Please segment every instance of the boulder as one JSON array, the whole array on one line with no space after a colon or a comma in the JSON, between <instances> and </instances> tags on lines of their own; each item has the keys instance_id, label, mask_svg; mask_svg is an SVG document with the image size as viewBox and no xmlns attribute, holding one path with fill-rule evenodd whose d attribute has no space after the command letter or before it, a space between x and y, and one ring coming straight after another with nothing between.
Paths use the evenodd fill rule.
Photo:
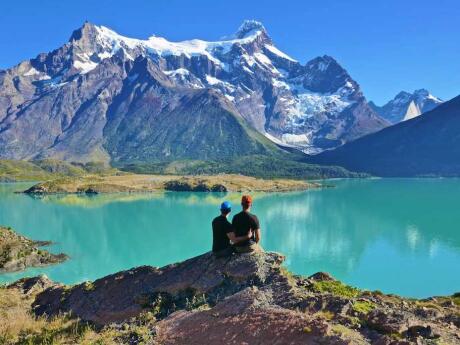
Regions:
<instances>
[{"instance_id":1,"label":"boulder","mask_svg":"<svg viewBox=\"0 0 460 345\"><path fill-rule=\"evenodd\" d=\"M36 293L41 292L53 286L59 285L52 281L45 275L40 275L40 276L29 278L23 278L7 286L8 289L19 289L22 294L26 295L30 295Z\"/></svg>"},{"instance_id":2,"label":"boulder","mask_svg":"<svg viewBox=\"0 0 460 345\"><path fill-rule=\"evenodd\" d=\"M382 333L387 334L400 333L407 329L407 325L408 321L406 316L401 313L391 311L387 311L379 309L371 310L367 315L366 320L369 327L378 331Z\"/></svg>"},{"instance_id":3,"label":"boulder","mask_svg":"<svg viewBox=\"0 0 460 345\"><path fill-rule=\"evenodd\" d=\"M336 279L332 277L329 273L323 272L318 272L308 277L308 279L315 281L336 281Z\"/></svg>"},{"instance_id":4,"label":"boulder","mask_svg":"<svg viewBox=\"0 0 460 345\"><path fill-rule=\"evenodd\" d=\"M172 314L165 320L160 321L156 329L157 339L159 343L166 345L237 344L315 344L321 342L325 344L349 344L349 342L341 339L334 335L330 334L330 328L325 320L314 318L307 314L278 307L273 305L273 297L269 291L253 287L248 287L240 292L228 297L209 310L189 311L182 310Z\"/></svg>"},{"instance_id":5,"label":"boulder","mask_svg":"<svg viewBox=\"0 0 460 345\"><path fill-rule=\"evenodd\" d=\"M414 326L410 326L407 330L407 335L411 338L416 338L420 336L421 337L429 339L436 339L440 337L440 335L436 333L430 325L426 326L420 325L412 325Z\"/></svg>"}]
</instances>

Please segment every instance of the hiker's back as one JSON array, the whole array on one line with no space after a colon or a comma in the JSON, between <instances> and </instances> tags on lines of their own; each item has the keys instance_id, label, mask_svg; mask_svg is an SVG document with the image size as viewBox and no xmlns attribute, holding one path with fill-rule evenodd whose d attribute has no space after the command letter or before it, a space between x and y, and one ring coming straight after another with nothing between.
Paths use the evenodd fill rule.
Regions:
<instances>
[{"instance_id":1,"label":"hiker's back","mask_svg":"<svg viewBox=\"0 0 460 345\"><path fill-rule=\"evenodd\" d=\"M230 242L226 234L232 231L232 227L230 223L225 216L221 215L213 219L212 223L213 239L212 252L216 252L224 250L230 247Z\"/></svg>"},{"instance_id":2,"label":"hiker's back","mask_svg":"<svg viewBox=\"0 0 460 345\"><path fill-rule=\"evenodd\" d=\"M246 211L242 211L233 217L232 223L234 231L236 236L244 236L248 234L250 230L256 231L255 230L259 229L259 222L257 216L254 215ZM255 243L254 235L250 240L241 242L234 246L246 246L252 244L250 243Z\"/></svg>"}]
</instances>

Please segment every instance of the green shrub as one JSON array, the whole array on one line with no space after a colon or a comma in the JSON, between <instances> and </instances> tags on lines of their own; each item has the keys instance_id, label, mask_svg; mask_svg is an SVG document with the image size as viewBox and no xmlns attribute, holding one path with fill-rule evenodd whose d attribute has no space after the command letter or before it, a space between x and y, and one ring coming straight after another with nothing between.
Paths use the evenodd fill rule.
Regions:
<instances>
[{"instance_id":1,"label":"green shrub","mask_svg":"<svg viewBox=\"0 0 460 345\"><path fill-rule=\"evenodd\" d=\"M376 308L375 304L369 301L357 301L353 303L352 309L356 312L363 314L367 314L371 311Z\"/></svg>"},{"instance_id":2,"label":"green shrub","mask_svg":"<svg viewBox=\"0 0 460 345\"><path fill-rule=\"evenodd\" d=\"M318 281L313 283L313 288L312 286L313 291L323 293L330 293L336 296L344 297L349 298L354 298L360 295L361 291L359 289L349 286L338 281Z\"/></svg>"},{"instance_id":3,"label":"green shrub","mask_svg":"<svg viewBox=\"0 0 460 345\"><path fill-rule=\"evenodd\" d=\"M453 302L458 306L460 306L460 292L456 292L458 293L453 294L452 297Z\"/></svg>"}]
</instances>

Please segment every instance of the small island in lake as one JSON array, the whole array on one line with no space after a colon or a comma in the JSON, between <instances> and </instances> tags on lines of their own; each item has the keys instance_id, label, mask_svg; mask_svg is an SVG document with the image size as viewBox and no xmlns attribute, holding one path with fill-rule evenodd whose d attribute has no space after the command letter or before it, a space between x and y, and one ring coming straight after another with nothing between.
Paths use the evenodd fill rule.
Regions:
<instances>
[{"instance_id":1,"label":"small island in lake","mask_svg":"<svg viewBox=\"0 0 460 345\"><path fill-rule=\"evenodd\" d=\"M264 179L234 174L205 175L193 176L161 175L123 174L115 174L117 175L96 176L70 177L61 178L39 183L23 192L27 194L74 194L78 193L95 194L104 193L137 192L176 191L203 192L240 192L244 191L261 192L279 192L305 190L309 189L323 187L319 183L288 179Z\"/></svg>"},{"instance_id":2,"label":"small island in lake","mask_svg":"<svg viewBox=\"0 0 460 345\"><path fill-rule=\"evenodd\" d=\"M9 227L0 226L0 273L20 271L30 267L40 267L60 263L68 259L68 256L64 254L53 254L45 250L38 248L40 247L49 245L52 243L48 241L35 241L27 238L17 233Z\"/></svg>"}]
</instances>

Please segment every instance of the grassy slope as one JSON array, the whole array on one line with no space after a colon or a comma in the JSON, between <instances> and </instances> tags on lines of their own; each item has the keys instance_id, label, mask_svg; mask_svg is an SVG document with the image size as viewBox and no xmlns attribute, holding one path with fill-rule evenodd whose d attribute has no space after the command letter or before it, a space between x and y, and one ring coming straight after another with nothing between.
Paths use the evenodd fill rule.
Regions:
<instances>
[{"instance_id":1,"label":"grassy slope","mask_svg":"<svg viewBox=\"0 0 460 345\"><path fill-rule=\"evenodd\" d=\"M50 159L31 162L29 161L5 160L0 160L0 182L33 181L42 181L65 177L80 177L89 174L113 173L116 169L109 169L100 163L76 164Z\"/></svg>"},{"instance_id":2,"label":"grassy slope","mask_svg":"<svg viewBox=\"0 0 460 345\"><path fill-rule=\"evenodd\" d=\"M32 311L31 306L35 296L35 293L25 295L14 289L8 289L4 287L0 287L0 313L1 317L0 328L0 344L104 344L113 343L121 338L128 338L129 330L117 330L108 328L97 332L90 326L66 315L61 316L51 319L44 317L35 317ZM137 332L141 332L144 327L138 327Z\"/></svg>"},{"instance_id":3,"label":"grassy slope","mask_svg":"<svg viewBox=\"0 0 460 345\"><path fill-rule=\"evenodd\" d=\"M315 179L345 177L362 177L366 174L357 174L340 167L334 166L324 166L304 163L296 160L296 156L286 152L286 159L279 155L268 156L264 155L256 155L244 156L234 159L206 161L194 160L186 160L166 162L131 164L118 166L121 170L138 173L151 174L179 174L183 175L212 174L224 173L231 174L239 174L264 178L284 178L307 179Z\"/></svg>"},{"instance_id":4,"label":"grassy slope","mask_svg":"<svg viewBox=\"0 0 460 345\"><path fill-rule=\"evenodd\" d=\"M30 162L22 161L4 160L0 160L0 181L23 181L46 180L52 178L53 174L48 172L36 165Z\"/></svg>"},{"instance_id":5,"label":"grassy slope","mask_svg":"<svg viewBox=\"0 0 460 345\"><path fill-rule=\"evenodd\" d=\"M235 158L245 154L261 154L270 155L279 148L259 133L249 127L223 97L209 90L202 90L184 94L179 106L172 110L166 109L153 116L150 107L137 106L157 97L157 90L152 89L135 96L136 100L131 103L132 107L128 116L123 112L115 111L104 131L104 136L108 139L104 146L114 162L127 163L193 159L214 160L222 157L229 158Z\"/></svg>"},{"instance_id":6,"label":"grassy slope","mask_svg":"<svg viewBox=\"0 0 460 345\"><path fill-rule=\"evenodd\" d=\"M268 179L279 178L302 179L316 179L342 177L361 177L366 175L353 173L343 168L335 166L324 166L305 163L299 160L299 155L279 150L268 144L268 150L275 153L270 155L249 155L231 159L219 160L180 160L165 162L118 164L117 167L123 171L141 174L190 175L239 174ZM49 159L31 162L26 161L0 160L0 182L31 181L46 181L66 177L82 177L89 174L101 175L114 174L117 170L108 168L98 163L79 164Z\"/></svg>"}]
</instances>

